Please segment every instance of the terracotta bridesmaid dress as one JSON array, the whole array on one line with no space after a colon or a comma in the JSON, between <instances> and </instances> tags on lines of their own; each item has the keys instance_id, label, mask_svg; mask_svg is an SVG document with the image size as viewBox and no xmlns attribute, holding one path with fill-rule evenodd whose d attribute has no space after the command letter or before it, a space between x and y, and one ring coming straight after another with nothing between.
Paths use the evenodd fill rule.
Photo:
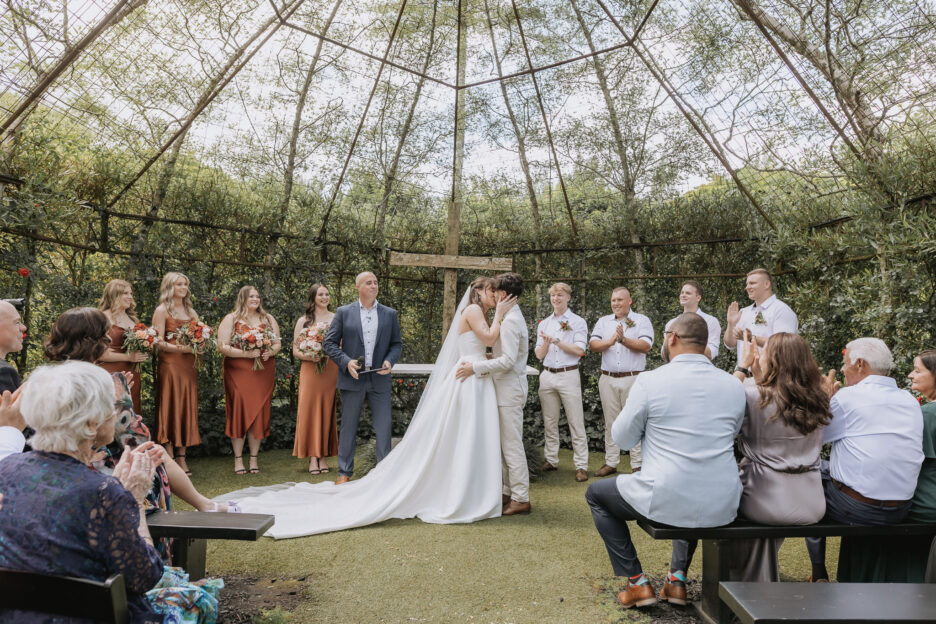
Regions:
<instances>
[{"instance_id":1,"label":"terracotta bridesmaid dress","mask_svg":"<svg viewBox=\"0 0 936 624\"><path fill-rule=\"evenodd\" d=\"M133 373L133 382L131 388L131 395L134 411L137 415L142 414L141 407L141 375L134 370L134 364L127 361L102 362L97 364L111 373ZM111 343L110 350L115 353L126 353L123 346L126 330L116 325L112 325L108 333L111 339Z\"/></svg>"},{"instance_id":2,"label":"terracotta bridesmaid dress","mask_svg":"<svg viewBox=\"0 0 936 624\"><path fill-rule=\"evenodd\" d=\"M157 443L162 444L170 442L177 447L186 447L200 444L198 424L197 370L193 353L166 352L160 349L158 358L157 393L158 401L157 424ZM165 336L190 321L179 321L168 315L165 327ZM175 345L175 338L167 341Z\"/></svg>"},{"instance_id":3,"label":"terracotta bridesmaid dress","mask_svg":"<svg viewBox=\"0 0 936 624\"><path fill-rule=\"evenodd\" d=\"M275 379L275 359L271 358L264 362L263 370L254 370L254 360L250 358L237 358L225 357L223 361L223 378L225 393L226 424L225 435L233 439L245 438L248 432L257 440L268 437L270 430L271 403ZM235 324L234 331L239 332L246 324L239 322ZM260 324L259 329L263 330L265 326Z\"/></svg>"},{"instance_id":4,"label":"terracotta bridesmaid dress","mask_svg":"<svg viewBox=\"0 0 936 624\"><path fill-rule=\"evenodd\" d=\"M301 458L314 457L322 458L336 456L338 452L338 442L336 416L336 388L338 373L338 366L330 358L320 374L317 370L317 363L309 361L302 361L300 371L297 417L293 456Z\"/></svg>"}]
</instances>

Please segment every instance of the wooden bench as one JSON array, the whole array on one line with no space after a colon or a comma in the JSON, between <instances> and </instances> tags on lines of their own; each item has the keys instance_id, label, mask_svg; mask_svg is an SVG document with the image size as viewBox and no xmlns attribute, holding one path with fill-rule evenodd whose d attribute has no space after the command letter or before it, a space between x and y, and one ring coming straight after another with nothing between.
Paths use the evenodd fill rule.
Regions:
<instances>
[{"instance_id":1,"label":"wooden bench","mask_svg":"<svg viewBox=\"0 0 936 624\"><path fill-rule=\"evenodd\" d=\"M744 624L772 624L792 622L807 622L819 624L906 623L933 622L936 618L936 584L880 583L777 583L723 582L719 585L719 595L724 602Z\"/></svg>"},{"instance_id":2,"label":"wooden bench","mask_svg":"<svg viewBox=\"0 0 936 624\"><path fill-rule=\"evenodd\" d=\"M220 539L256 541L274 524L274 516L265 514L207 513L192 511L158 511L147 516L148 527L153 538L174 538L173 551L173 564L183 567L188 573L192 581L205 577L207 539Z\"/></svg>"},{"instance_id":3,"label":"wooden bench","mask_svg":"<svg viewBox=\"0 0 936 624\"><path fill-rule=\"evenodd\" d=\"M851 536L885 536L936 535L936 524L911 523L877 526L856 526L827 522L798 526L768 526L740 521L720 527L708 528L684 528L667 526L640 518L636 523L653 539L673 540L677 539L702 540L702 577L701 600L696 606L703 621L721 624L731 624L732 612L719 596L719 583L728 580L728 559L722 556L722 546L734 539ZM931 620L936 621L936 613Z\"/></svg>"},{"instance_id":4,"label":"wooden bench","mask_svg":"<svg viewBox=\"0 0 936 624\"><path fill-rule=\"evenodd\" d=\"M123 575L115 574L103 582L86 579L42 574L38 573L0 569L0 609L14 609L29 610L41 605L42 612L58 615L89 619L114 624L125 624L130 621Z\"/></svg>"}]
</instances>

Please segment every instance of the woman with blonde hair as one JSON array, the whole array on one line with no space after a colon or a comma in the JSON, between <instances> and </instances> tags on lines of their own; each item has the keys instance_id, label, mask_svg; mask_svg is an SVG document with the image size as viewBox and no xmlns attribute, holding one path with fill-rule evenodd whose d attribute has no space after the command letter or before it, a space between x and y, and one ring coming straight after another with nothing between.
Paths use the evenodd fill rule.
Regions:
<instances>
[{"instance_id":1,"label":"woman with blonde hair","mask_svg":"<svg viewBox=\"0 0 936 624\"><path fill-rule=\"evenodd\" d=\"M152 324L159 337L158 350L157 395L157 442L164 445L169 453L190 476L186 461L186 447L200 444L198 421L197 371L195 357L191 347L178 344L175 334L179 328L199 318L193 307L189 286L189 280L183 273L169 272L161 280L159 304L154 312Z\"/></svg>"},{"instance_id":2,"label":"woman with blonde hair","mask_svg":"<svg viewBox=\"0 0 936 624\"><path fill-rule=\"evenodd\" d=\"M107 318L110 324L109 334L111 339L110 347L101 355L98 364L110 373L133 373L135 365L148 359L148 355L140 352L127 352L123 347L125 336L139 321L135 311L135 304L131 284L125 280L113 279L106 284L98 308ZM141 415L141 380L139 374L131 377L130 388L134 411Z\"/></svg>"},{"instance_id":3,"label":"woman with blonde hair","mask_svg":"<svg viewBox=\"0 0 936 624\"><path fill-rule=\"evenodd\" d=\"M249 470L252 475L260 472L257 461L261 440L270 434L270 410L275 378L275 362L271 360L281 348L279 327L275 319L262 308L259 290L248 285L241 288L236 298L234 310L223 318L218 331L218 347L223 357L223 379L225 391L226 435L231 438L235 461L234 468L235 474L245 474L242 455L245 437L248 443L250 457ZM251 331L262 335L271 343L261 348L247 349L245 344L239 341L236 334L245 335ZM262 363L262 367L255 365L258 358Z\"/></svg>"},{"instance_id":4,"label":"woman with blonde hair","mask_svg":"<svg viewBox=\"0 0 936 624\"><path fill-rule=\"evenodd\" d=\"M293 354L301 363L297 407L297 417L293 456L310 459L308 470L312 475L330 472L325 458L337 455L338 451L336 412L336 391L338 372L338 366L326 356L323 349L311 352L299 348L303 331L318 324L324 324L323 336L335 314L329 310L330 294L327 287L316 282L309 289L305 312L297 321L294 329Z\"/></svg>"}]
</instances>

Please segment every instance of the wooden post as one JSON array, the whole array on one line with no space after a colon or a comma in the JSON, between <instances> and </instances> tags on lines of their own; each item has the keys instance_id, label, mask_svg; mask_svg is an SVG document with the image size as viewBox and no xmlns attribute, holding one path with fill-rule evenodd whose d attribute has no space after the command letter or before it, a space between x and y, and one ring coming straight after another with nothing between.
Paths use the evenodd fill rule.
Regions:
<instances>
[{"instance_id":1,"label":"wooden post","mask_svg":"<svg viewBox=\"0 0 936 624\"><path fill-rule=\"evenodd\" d=\"M452 185L451 198L448 208L447 233L445 249L446 255L457 256L459 249L460 215L464 205L464 190L462 176L463 164L465 153L465 92L461 88L466 82L466 60L467 56L466 31L464 20L464 0L458 0L457 14L456 82ZM442 333L443 339L453 319L457 302L457 268L446 268L444 272L443 311Z\"/></svg>"}]
</instances>

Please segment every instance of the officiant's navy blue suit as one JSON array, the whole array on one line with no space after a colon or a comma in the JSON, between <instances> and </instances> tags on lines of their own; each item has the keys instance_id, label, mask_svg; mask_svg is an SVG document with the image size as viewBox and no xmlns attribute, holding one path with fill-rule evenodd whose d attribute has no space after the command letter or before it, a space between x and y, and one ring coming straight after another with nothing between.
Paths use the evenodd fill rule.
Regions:
<instances>
[{"instance_id":1,"label":"officiant's navy blue suit","mask_svg":"<svg viewBox=\"0 0 936 624\"><path fill-rule=\"evenodd\" d=\"M358 423L365 396L371 408L373 427L375 431L378 463L391 451L391 376L374 373L362 375L356 381L347 371L348 363L365 355L365 344L360 315L362 306L359 301L338 308L329 328L324 343L324 351L339 367L337 387L341 390L342 410L342 419L339 433L338 474L350 477L353 472ZM371 368L380 368L385 360L395 365L401 354L402 343L397 310L376 303L378 324Z\"/></svg>"}]
</instances>

